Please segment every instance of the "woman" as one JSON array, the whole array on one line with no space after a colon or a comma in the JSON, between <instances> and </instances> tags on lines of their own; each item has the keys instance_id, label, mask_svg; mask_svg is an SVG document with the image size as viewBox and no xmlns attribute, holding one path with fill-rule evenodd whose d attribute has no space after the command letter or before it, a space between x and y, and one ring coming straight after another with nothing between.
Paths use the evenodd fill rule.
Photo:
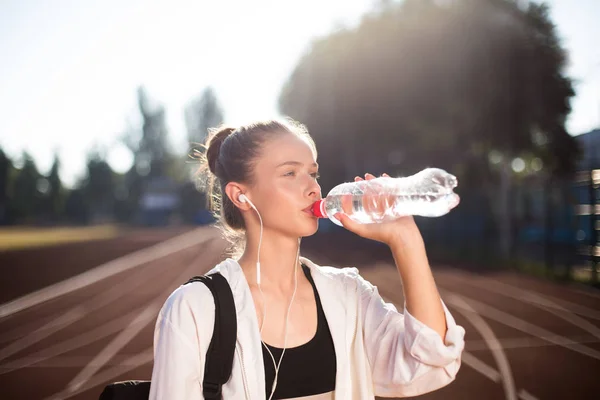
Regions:
<instances>
[{"instance_id":1,"label":"woman","mask_svg":"<svg viewBox=\"0 0 600 400\"><path fill-rule=\"evenodd\" d=\"M238 250L238 257L227 259L215 267L229 282L234 296L238 325L236 349L231 378L222 388L223 399L372 399L376 396L395 397L415 396L440 388L453 381L460 366L460 357L464 344L464 329L457 325L440 298L428 262L422 238L412 216L381 224L357 224L342 214L338 216L345 228L363 237L387 244L390 248L403 283L405 310L403 314L382 300L376 288L360 276L356 268L322 267L299 255L301 238L316 233L319 221L310 213L310 206L321 197L315 144L302 125L289 121L267 121L237 128L221 128L209 135L203 171L209 174L210 198L216 200L223 226ZM214 319L214 305L211 293L203 284L189 284L179 288L167 300L158 317L155 333L155 356L150 399L201 399L205 355L211 338Z\"/></svg>"}]
</instances>

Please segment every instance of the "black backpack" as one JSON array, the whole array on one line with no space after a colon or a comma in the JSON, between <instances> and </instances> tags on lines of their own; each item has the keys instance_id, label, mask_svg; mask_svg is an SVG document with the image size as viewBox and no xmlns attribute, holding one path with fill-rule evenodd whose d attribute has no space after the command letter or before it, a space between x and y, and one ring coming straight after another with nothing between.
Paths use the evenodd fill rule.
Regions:
<instances>
[{"instance_id":1,"label":"black backpack","mask_svg":"<svg viewBox=\"0 0 600 400\"><path fill-rule=\"evenodd\" d=\"M208 400L216 400L221 399L221 386L227 382L231 374L237 331L236 311L231 289L226 279L218 273L205 276L195 276L185 283L202 282L209 288L214 298L215 306L215 312L214 331L207 351L203 384L203 397ZM117 382L107 385L100 396L99 400L148 400L150 388L150 381L140 381L132 380L130 381Z\"/></svg>"}]
</instances>

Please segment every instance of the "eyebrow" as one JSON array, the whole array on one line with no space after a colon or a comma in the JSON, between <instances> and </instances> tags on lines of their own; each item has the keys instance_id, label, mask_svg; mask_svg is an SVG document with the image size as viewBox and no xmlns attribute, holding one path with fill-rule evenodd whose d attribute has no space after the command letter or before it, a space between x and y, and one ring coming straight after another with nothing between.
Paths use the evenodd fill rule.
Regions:
<instances>
[{"instance_id":1,"label":"eyebrow","mask_svg":"<svg viewBox=\"0 0 600 400\"><path fill-rule=\"evenodd\" d=\"M282 166L289 165L299 166L303 166L304 164L298 161L287 161L277 165L276 169ZM316 162L311 164L312 167L319 167L318 162L317 164Z\"/></svg>"}]
</instances>

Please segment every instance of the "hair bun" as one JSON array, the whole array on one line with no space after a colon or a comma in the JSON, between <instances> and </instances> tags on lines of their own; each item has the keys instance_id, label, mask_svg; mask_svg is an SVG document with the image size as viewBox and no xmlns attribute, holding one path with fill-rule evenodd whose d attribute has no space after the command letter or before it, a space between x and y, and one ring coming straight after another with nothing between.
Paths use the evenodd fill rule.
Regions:
<instances>
[{"instance_id":1,"label":"hair bun","mask_svg":"<svg viewBox=\"0 0 600 400\"><path fill-rule=\"evenodd\" d=\"M208 139L207 144L207 151L206 155L209 168L212 173L216 175L216 165L219 155L221 146L225 139L235 131L235 128L229 127L220 127L211 132Z\"/></svg>"}]
</instances>

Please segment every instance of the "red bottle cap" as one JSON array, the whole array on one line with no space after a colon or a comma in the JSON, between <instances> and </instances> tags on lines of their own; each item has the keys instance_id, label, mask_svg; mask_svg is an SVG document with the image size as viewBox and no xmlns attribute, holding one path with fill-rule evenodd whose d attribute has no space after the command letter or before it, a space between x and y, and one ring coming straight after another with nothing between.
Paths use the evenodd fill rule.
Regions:
<instances>
[{"instance_id":1,"label":"red bottle cap","mask_svg":"<svg viewBox=\"0 0 600 400\"><path fill-rule=\"evenodd\" d=\"M312 205L311 210L314 216L318 218L325 218L327 217L322 209L322 205L324 201L323 199L317 201Z\"/></svg>"}]
</instances>

